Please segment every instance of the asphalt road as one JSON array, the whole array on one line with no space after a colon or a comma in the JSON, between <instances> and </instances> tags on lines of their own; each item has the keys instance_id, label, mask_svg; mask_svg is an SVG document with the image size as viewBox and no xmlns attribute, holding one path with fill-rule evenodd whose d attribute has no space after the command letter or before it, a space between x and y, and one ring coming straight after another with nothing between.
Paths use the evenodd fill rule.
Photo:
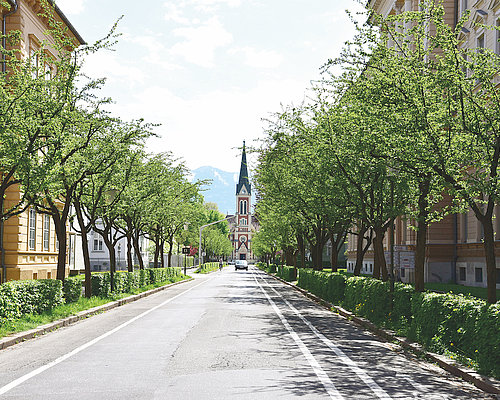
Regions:
<instances>
[{"instance_id":1,"label":"asphalt road","mask_svg":"<svg viewBox=\"0 0 500 400\"><path fill-rule=\"evenodd\" d=\"M196 277L194 281L178 285L156 294L7 349L0 352L0 399L203 399L427 399L480 399L492 397L435 367L396 352L387 344L342 318L318 306L295 291L255 269L237 272L228 267L222 271Z\"/></svg>"}]
</instances>

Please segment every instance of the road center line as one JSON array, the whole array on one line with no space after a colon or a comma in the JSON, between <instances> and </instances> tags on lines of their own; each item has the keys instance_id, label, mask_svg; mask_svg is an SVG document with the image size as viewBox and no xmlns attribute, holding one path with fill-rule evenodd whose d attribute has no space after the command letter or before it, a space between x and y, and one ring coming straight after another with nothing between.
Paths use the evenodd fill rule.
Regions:
<instances>
[{"instance_id":1,"label":"road center line","mask_svg":"<svg viewBox=\"0 0 500 400\"><path fill-rule=\"evenodd\" d=\"M330 398L337 400L345 399L336 388L328 376L321 367L310 351L290 325L284 316L274 302L267 293L257 279L252 271L253 278L261 290L287 330L309 363L311 367L324 387Z\"/></svg>"},{"instance_id":2,"label":"road center line","mask_svg":"<svg viewBox=\"0 0 500 400\"><path fill-rule=\"evenodd\" d=\"M271 288L287 305L310 329L324 344L334 351L341 361L349 367L352 371L356 373L361 380L371 389L378 398L386 400L391 400L391 397L363 370L339 348L312 325L294 306L277 291L264 279L263 279L267 286Z\"/></svg>"},{"instance_id":3,"label":"road center line","mask_svg":"<svg viewBox=\"0 0 500 400\"><path fill-rule=\"evenodd\" d=\"M188 289L152 308L136 316L113 329L67 353L51 362L38 368L23 376L0 388L0 395L4 394L28 380L55 366L76 354L95 344L105 338L113 334L155 310L174 300L182 295L215 278L213 276L205 281L198 284Z\"/></svg>"}]
</instances>

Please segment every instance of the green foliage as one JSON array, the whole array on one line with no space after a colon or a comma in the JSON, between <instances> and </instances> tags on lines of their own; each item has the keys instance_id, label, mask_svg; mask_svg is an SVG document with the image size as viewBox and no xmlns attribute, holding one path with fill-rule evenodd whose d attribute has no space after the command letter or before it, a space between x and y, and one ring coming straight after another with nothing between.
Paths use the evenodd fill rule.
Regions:
<instances>
[{"instance_id":1,"label":"green foliage","mask_svg":"<svg viewBox=\"0 0 500 400\"><path fill-rule=\"evenodd\" d=\"M197 272L205 274L208 273L218 270L219 266L219 262L208 262L210 263L205 263L201 265L201 266Z\"/></svg>"},{"instance_id":2,"label":"green foliage","mask_svg":"<svg viewBox=\"0 0 500 400\"><path fill-rule=\"evenodd\" d=\"M64 298L66 303L76 302L80 299L82 292L82 286L84 279L84 275L69 277L63 281L63 288Z\"/></svg>"},{"instance_id":3,"label":"green foliage","mask_svg":"<svg viewBox=\"0 0 500 400\"><path fill-rule=\"evenodd\" d=\"M11 281L0 285L0 322L16 319L28 314L38 314L47 311L64 302L63 298L62 281L48 279L46 280Z\"/></svg>"},{"instance_id":4,"label":"green foliage","mask_svg":"<svg viewBox=\"0 0 500 400\"><path fill-rule=\"evenodd\" d=\"M297 278L297 269L294 267L286 266L282 265L277 267L277 276L281 278L286 281L291 282L296 280Z\"/></svg>"},{"instance_id":5,"label":"green foliage","mask_svg":"<svg viewBox=\"0 0 500 400\"><path fill-rule=\"evenodd\" d=\"M110 273L106 272L92 274L91 285L92 283L92 295L105 298L110 297L114 294L131 292L141 287L162 282L177 281L182 275L180 268L149 268L151 269L139 270L132 272L121 271L114 274L114 282L115 290L112 294L111 290Z\"/></svg>"}]
</instances>

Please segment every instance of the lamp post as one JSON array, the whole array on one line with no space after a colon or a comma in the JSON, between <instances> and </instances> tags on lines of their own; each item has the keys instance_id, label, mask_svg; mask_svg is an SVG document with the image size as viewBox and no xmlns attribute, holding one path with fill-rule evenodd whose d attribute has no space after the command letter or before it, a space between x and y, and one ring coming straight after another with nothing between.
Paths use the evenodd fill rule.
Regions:
<instances>
[{"instance_id":1,"label":"lamp post","mask_svg":"<svg viewBox=\"0 0 500 400\"><path fill-rule=\"evenodd\" d=\"M202 233L203 229L207 227L229 219L233 217L231 216L230 216L223 219L204 225L199 228L199 250L198 248L199 255L199 259L198 268L200 268L202 264L203 259L202 246Z\"/></svg>"}]
</instances>

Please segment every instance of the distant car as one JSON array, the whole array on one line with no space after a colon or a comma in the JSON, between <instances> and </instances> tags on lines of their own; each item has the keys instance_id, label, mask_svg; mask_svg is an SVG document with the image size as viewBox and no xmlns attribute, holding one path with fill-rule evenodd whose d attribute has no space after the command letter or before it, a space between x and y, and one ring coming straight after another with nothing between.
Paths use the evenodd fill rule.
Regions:
<instances>
[{"instance_id":1,"label":"distant car","mask_svg":"<svg viewBox=\"0 0 500 400\"><path fill-rule=\"evenodd\" d=\"M228 263L228 265L234 265L235 263L235 261L233 260L229 260Z\"/></svg>"},{"instance_id":2,"label":"distant car","mask_svg":"<svg viewBox=\"0 0 500 400\"><path fill-rule=\"evenodd\" d=\"M246 260L236 260L234 266L235 264L235 270L242 269L248 270L248 264Z\"/></svg>"}]
</instances>

